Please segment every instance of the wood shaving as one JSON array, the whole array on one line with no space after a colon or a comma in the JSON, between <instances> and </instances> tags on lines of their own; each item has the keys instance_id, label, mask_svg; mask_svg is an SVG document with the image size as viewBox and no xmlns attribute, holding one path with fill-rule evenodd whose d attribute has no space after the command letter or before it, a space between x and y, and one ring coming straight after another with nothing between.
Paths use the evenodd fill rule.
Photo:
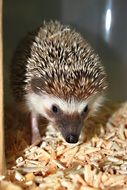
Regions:
<instances>
[{"instance_id":1,"label":"wood shaving","mask_svg":"<svg viewBox=\"0 0 127 190\"><path fill-rule=\"evenodd\" d=\"M101 119L97 119L89 120L87 124L82 133L82 139L77 144L71 145L65 142L60 133L58 132L50 125L47 127L46 132L42 139L42 142L38 145L33 145L26 148L23 153L20 157L16 159L15 165L9 171L7 176L5 176L5 179L1 178L1 182L4 183L4 180L7 179L19 186L19 189L26 190L94 190L126 190L127 188L127 103L124 103L118 110L114 112L112 116L108 119L109 107L104 113ZM98 129L101 131L98 134Z\"/></svg>"}]
</instances>

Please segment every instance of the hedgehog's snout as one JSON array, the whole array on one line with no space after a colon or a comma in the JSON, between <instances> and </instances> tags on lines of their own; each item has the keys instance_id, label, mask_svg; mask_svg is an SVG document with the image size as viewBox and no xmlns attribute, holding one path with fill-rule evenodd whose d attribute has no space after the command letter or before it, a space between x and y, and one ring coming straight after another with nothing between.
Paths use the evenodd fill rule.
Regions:
<instances>
[{"instance_id":1,"label":"hedgehog's snout","mask_svg":"<svg viewBox=\"0 0 127 190\"><path fill-rule=\"evenodd\" d=\"M71 143L77 143L79 138L78 139L78 135L73 134L69 134L68 136L67 134L66 141L66 142Z\"/></svg>"},{"instance_id":2,"label":"hedgehog's snout","mask_svg":"<svg viewBox=\"0 0 127 190\"><path fill-rule=\"evenodd\" d=\"M61 132L62 135L67 143L77 143L78 142L82 127L81 127L77 125L78 126L70 126L72 127L68 126L64 126L64 128Z\"/></svg>"},{"instance_id":3,"label":"hedgehog's snout","mask_svg":"<svg viewBox=\"0 0 127 190\"><path fill-rule=\"evenodd\" d=\"M83 125L83 121L80 119L65 119L65 118L61 120L57 123L59 127L61 133L67 143L77 143L79 139L79 135L80 136Z\"/></svg>"}]
</instances>

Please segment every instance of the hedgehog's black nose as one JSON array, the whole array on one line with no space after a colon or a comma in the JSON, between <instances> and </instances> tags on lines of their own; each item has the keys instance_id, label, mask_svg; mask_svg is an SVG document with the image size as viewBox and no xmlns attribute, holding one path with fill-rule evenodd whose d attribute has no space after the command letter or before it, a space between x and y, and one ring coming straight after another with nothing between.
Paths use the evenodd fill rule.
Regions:
<instances>
[{"instance_id":1,"label":"hedgehog's black nose","mask_svg":"<svg viewBox=\"0 0 127 190\"><path fill-rule=\"evenodd\" d=\"M66 142L71 143L77 143L78 142L78 138L77 135L73 135L71 134L66 137Z\"/></svg>"}]
</instances>

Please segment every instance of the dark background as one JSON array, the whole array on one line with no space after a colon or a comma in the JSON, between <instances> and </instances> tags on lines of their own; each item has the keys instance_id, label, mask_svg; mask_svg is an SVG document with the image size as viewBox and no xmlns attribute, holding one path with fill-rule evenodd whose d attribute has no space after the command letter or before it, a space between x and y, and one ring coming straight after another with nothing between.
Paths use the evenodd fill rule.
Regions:
<instances>
[{"instance_id":1,"label":"dark background","mask_svg":"<svg viewBox=\"0 0 127 190\"><path fill-rule=\"evenodd\" d=\"M19 41L27 32L32 30L38 26L38 25L42 24L44 20L58 20L65 24L69 24L73 26L82 33L84 37L88 40L96 51L100 56L102 60L108 74L109 88L108 95L108 99L115 101L123 101L127 99L127 1L119 0L54 0L14 0L4 0L4 29L3 33L4 41L4 70L5 92L5 99L6 103L10 103L11 97L9 87L9 64L13 53L15 48ZM107 10L111 10L111 26L109 31L106 31L105 23L106 21Z\"/></svg>"}]
</instances>

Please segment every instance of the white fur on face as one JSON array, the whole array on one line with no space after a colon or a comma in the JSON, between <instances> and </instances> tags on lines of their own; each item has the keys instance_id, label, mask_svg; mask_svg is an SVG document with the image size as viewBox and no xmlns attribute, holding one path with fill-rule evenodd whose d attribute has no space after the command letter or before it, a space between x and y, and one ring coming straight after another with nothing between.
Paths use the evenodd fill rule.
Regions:
<instances>
[{"instance_id":1,"label":"white fur on face","mask_svg":"<svg viewBox=\"0 0 127 190\"><path fill-rule=\"evenodd\" d=\"M50 119L46 112L46 110L51 110L52 106L53 105L57 105L64 113L71 114L75 112L78 112L80 114L87 105L91 108L92 112L96 111L98 108L102 103L104 99L104 96L100 95L101 96L92 96L88 99L87 100L78 102L78 101L73 98L71 100L67 101L63 100L53 96L47 95L38 95L34 93L26 95L26 99L29 110L41 115L47 118L48 119Z\"/></svg>"}]
</instances>

